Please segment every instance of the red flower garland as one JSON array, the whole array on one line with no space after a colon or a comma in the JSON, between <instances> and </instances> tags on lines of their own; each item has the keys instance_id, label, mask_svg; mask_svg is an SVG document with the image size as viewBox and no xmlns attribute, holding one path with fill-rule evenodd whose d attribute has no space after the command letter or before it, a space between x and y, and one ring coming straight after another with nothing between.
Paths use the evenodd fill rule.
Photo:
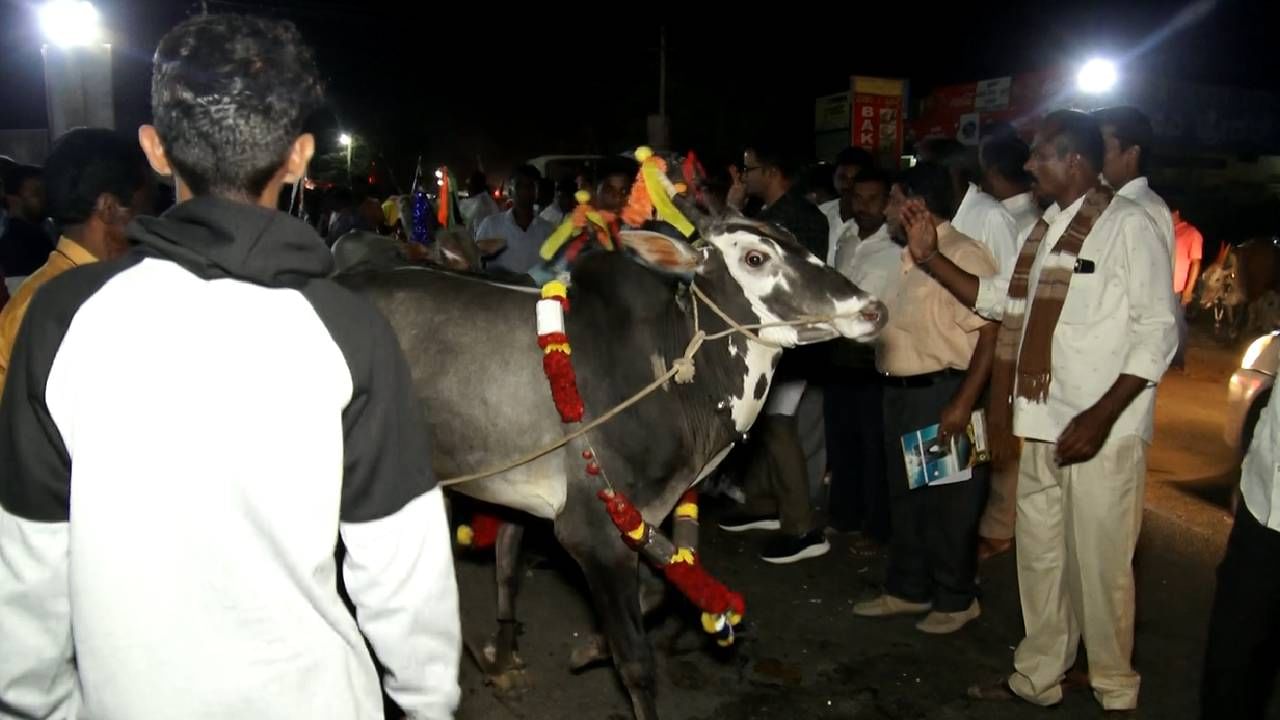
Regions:
<instances>
[{"instance_id":1,"label":"red flower garland","mask_svg":"<svg viewBox=\"0 0 1280 720\"><path fill-rule=\"evenodd\" d=\"M701 563L695 559L694 563L672 562L662 568L666 578L697 607L704 612L718 615L728 611L740 616L745 614L745 604L742 595L729 589L725 585L709 574Z\"/></svg>"},{"instance_id":2,"label":"red flower garland","mask_svg":"<svg viewBox=\"0 0 1280 720\"><path fill-rule=\"evenodd\" d=\"M666 578L701 611L717 615L727 612L740 616L745 615L745 604L742 595L727 588L724 584L712 577L695 557L692 562L667 560L661 567ZM620 532L625 543L633 549L639 550L652 541L651 533L656 531L648 527L640 513L622 493L601 489L597 494L615 526Z\"/></svg>"},{"instance_id":3,"label":"red flower garland","mask_svg":"<svg viewBox=\"0 0 1280 720\"><path fill-rule=\"evenodd\" d=\"M569 355L559 348L547 348L552 345L567 345L568 339L564 333L551 333L538 338L539 347L544 350L543 361L544 371L549 380L554 402L563 422L568 423L581 422L584 412L584 405L577 388L576 377Z\"/></svg>"}]
</instances>

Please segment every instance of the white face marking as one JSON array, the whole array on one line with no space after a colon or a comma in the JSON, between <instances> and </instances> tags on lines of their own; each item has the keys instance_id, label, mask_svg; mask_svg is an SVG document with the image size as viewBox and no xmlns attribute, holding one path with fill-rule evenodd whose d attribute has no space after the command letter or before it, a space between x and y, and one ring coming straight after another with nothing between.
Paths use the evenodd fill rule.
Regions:
<instances>
[{"instance_id":1,"label":"white face marking","mask_svg":"<svg viewBox=\"0 0 1280 720\"><path fill-rule=\"evenodd\" d=\"M712 236L709 241L720 250L729 273L742 290L752 309L763 324L783 320L770 312L762 299L778 290L788 292L790 287L783 273L782 250L771 241L745 231L735 231L729 233ZM794 327L775 327L763 329L759 334L766 341L790 347L795 345L798 339ZM747 266L745 258L750 251L762 252L770 259L758 269Z\"/></svg>"},{"instance_id":2,"label":"white face marking","mask_svg":"<svg viewBox=\"0 0 1280 720\"><path fill-rule=\"evenodd\" d=\"M853 297L836 301L834 314L838 317L834 323L834 327L843 337L861 342L868 342L876 338L884 322L884 317L879 324L868 321L860 315L867 306L877 302L874 298L866 297ZM880 313L885 312L881 304Z\"/></svg>"}]
</instances>

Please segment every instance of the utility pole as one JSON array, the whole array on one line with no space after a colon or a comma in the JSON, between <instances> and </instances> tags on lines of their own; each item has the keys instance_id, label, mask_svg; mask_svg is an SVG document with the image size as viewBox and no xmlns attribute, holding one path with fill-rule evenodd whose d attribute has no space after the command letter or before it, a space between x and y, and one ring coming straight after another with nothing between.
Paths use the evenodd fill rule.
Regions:
<instances>
[{"instance_id":1,"label":"utility pole","mask_svg":"<svg viewBox=\"0 0 1280 720\"><path fill-rule=\"evenodd\" d=\"M667 54L666 31L665 25L660 27L659 43L659 101L657 114L650 114L647 118L647 137L649 146L656 149L669 149L669 125L666 113L667 78Z\"/></svg>"},{"instance_id":2,"label":"utility pole","mask_svg":"<svg viewBox=\"0 0 1280 720\"><path fill-rule=\"evenodd\" d=\"M659 116L665 118L666 116L666 86L667 70L666 63L667 59L666 46L666 32L665 25L660 28L659 69L660 74L659 83Z\"/></svg>"}]
</instances>

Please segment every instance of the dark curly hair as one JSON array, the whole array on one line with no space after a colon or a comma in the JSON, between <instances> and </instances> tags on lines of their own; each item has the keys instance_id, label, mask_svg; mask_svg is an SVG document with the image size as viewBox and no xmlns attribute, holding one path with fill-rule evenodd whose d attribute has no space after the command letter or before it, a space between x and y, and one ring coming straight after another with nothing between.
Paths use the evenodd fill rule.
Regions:
<instances>
[{"instance_id":1,"label":"dark curly hair","mask_svg":"<svg viewBox=\"0 0 1280 720\"><path fill-rule=\"evenodd\" d=\"M48 213L61 227L83 223L94 213L99 197L105 193L113 195L122 206L129 207L135 193L148 182L150 169L136 139L105 128L76 128L61 136L55 143L46 161L44 172Z\"/></svg>"},{"instance_id":2,"label":"dark curly hair","mask_svg":"<svg viewBox=\"0 0 1280 720\"><path fill-rule=\"evenodd\" d=\"M195 195L259 196L282 164L309 116L323 104L323 87L311 52L293 23L243 15L223 14L195 17L176 26L161 39L154 57L151 95L154 124L173 167Z\"/></svg>"}]
</instances>

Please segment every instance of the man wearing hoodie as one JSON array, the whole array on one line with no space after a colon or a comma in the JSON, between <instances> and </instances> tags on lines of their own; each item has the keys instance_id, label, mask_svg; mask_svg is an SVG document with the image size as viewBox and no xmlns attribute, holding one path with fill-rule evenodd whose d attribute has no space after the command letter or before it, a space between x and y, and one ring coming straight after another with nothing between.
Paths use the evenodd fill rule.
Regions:
<instances>
[{"instance_id":1,"label":"man wearing hoodie","mask_svg":"<svg viewBox=\"0 0 1280 720\"><path fill-rule=\"evenodd\" d=\"M386 670L381 685L410 718L449 718L457 705L460 638L457 596L441 491L430 471L425 423L395 336L371 305L328 280L332 256L310 226L274 209L281 187L302 177L315 145L302 123L321 104L322 92L311 53L290 23L232 15L206 15L183 22L162 39L153 60L153 126L142 126L138 138L154 170L174 176L179 203L160 218L138 218L127 229L134 248L122 257L72 269L48 282L33 300L14 347L0 415L0 716L55 718L382 718L379 678L365 640ZM340 582L355 606L354 618L338 595Z\"/></svg>"}]
</instances>

